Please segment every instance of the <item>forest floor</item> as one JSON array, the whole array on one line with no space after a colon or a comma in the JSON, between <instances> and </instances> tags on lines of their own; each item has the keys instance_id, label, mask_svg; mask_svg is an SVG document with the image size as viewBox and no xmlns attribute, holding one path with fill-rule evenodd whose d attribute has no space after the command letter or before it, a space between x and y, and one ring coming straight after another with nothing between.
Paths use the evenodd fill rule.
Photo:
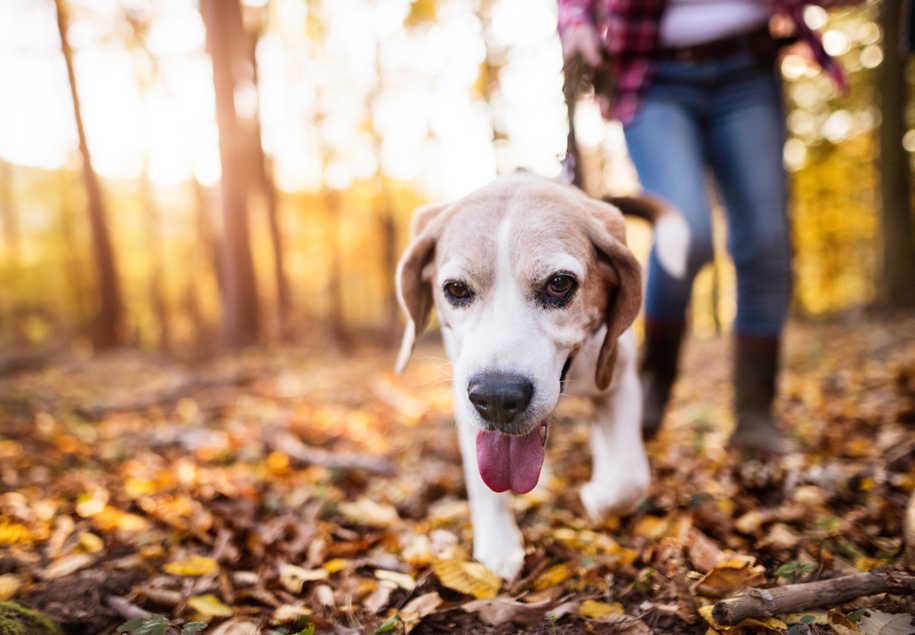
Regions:
<instances>
[{"instance_id":1,"label":"forest floor","mask_svg":"<svg viewBox=\"0 0 915 635\"><path fill-rule=\"evenodd\" d=\"M777 586L900 564L903 559L903 513L915 480L915 317L857 318L852 321L790 325L777 411L802 452L772 462L746 461L724 449L732 420L729 341L725 338L691 339L670 413L659 438L647 444L654 484L635 512L595 525L586 519L576 491L589 477L587 402L565 401L556 414L547 454L551 473L544 487L513 501L528 551L521 578L506 585L470 561L471 534L451 405L448 364L434 343L421 346L404 376L393 376L391 351L362 351L349 356L306 347L247 353L192 367L136 352L65 356L46 368L0 379L0 598L44 611L68 633L110 633L130 619L133 633L193 632L190 622L204 622L208 633L360 633L365 632L466 633L708 633L711 607L716 600L749 586ZM911 633L915 597L881 595L712 632Z\"/></svg>"}]
</instances>

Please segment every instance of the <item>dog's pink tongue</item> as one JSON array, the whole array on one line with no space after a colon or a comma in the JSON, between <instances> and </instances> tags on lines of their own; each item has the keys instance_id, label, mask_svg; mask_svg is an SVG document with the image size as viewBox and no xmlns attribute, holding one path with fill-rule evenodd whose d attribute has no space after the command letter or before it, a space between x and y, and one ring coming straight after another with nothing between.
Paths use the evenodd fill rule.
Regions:
<instances>
[{"instance_id":1,"label":"dog's pink tongue","mask_svg":"<svg viewBox=\"0 0 915 635\"><path fill-rule=\"evenodd\" d=\"M531 432L524 436L513 436L494 431L479 431L476 440L476 445L478 464L482 479L486 485L496 492L500 492L510 489L517 493L525 493L533 489L537 483L544 458L544 451L539 432L539 426L535 426Z\"/></svg>"}]
</instances>

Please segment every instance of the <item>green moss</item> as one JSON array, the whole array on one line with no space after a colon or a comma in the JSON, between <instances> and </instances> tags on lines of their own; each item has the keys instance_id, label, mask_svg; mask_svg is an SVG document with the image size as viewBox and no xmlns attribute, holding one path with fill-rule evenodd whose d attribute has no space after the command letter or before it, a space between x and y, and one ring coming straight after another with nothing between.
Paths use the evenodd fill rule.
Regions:
<instances>
[{"instance_id":1,"label":"green moss","mask_svg":"<svg viewBox=\"0 0 915 635\"><path fill-rule=\"evenodd\" d=\"M0 635L60 635L61 631L55 623L39 612L21 606L14 602L0 602Z\"/></svg>"}]
</instances>

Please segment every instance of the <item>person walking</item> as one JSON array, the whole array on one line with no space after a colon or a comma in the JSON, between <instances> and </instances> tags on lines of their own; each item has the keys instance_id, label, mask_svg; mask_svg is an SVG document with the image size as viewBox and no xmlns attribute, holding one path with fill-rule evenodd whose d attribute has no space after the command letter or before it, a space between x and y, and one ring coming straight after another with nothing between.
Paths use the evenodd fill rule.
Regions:
<instances>
[{"instance_id":1,"label":"person walking","mask_svg":"<svg viewBox=\"0 0 915 635\"><path fill-rule=\"evenodd\" d=\"M686 311L696 273L714 257L706 172L711 171L724 204L728 228L728 249L737 272L737 314L734 326L736 428L729 445L756 453L783 454L789 447L772 412L779 361L780 340L792 296L791 247L783 153L785 118L776 60L784 41L773 38L768 27L779 19L794 31L791 41L804 41L821 67L845 89L842 71L802 18L805 4L831 6L855 4L861 0L838 0L809 3L796 0L558 0L558 28L565 60L580 55L589 66L609 71L613 86L612 94L597 95L604 117L621 120L628 149L644 190L668 201L682 213L691 231L687 276L679 280L661 268L655 248L650 255L645 296L645 335L640 362L643 391L643 433L648 439L659 430L676 375L679 353L686 328Z\"/></svg>"}]
</instances>

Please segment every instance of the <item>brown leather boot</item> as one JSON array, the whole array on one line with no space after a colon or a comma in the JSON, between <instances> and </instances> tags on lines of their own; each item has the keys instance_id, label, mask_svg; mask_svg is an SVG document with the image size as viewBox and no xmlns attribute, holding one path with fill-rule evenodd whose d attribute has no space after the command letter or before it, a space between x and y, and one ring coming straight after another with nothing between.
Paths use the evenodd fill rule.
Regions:
<instances>
[{"instance_id":1,"label":"brown leather boot","mask_svg":"<svg viewBox=\"0 0 915 635\"><path fill-rule=\"evenodd\" d=\"M738 334L735 339L735 410L737 426L728 444L733 448L764 455L783 455L789 451L789 446L783 437L778 424L772 413L772 404L775 396L780 342L778 337L747 336Z\"/></svg>"},{"instance_id":2,"label":"brown leather boot","mask_svg":"<svg viewBox=\"0 0 915 635\"><path fill-rule=\"evenodd\" d=\"M649 439L655 436L660 428L665 410L669 400L673 383L676 377L679 354L686 323L663 323L645 319L645 334L640 365L640 376L643 394L642 427L643 438Z\"/></svg>"}]
</instances>

